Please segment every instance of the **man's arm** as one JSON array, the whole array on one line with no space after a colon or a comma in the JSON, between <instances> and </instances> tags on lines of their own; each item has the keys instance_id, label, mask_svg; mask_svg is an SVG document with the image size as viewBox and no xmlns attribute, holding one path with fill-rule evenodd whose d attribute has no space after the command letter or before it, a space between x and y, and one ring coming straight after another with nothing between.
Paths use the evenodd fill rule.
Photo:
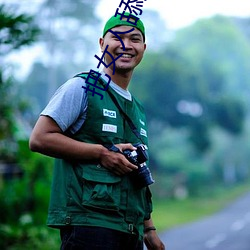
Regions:
<instances>
[{"instance_id":1,"label":"man's arm","mask_svg":"<svg viewBox=\"0 0 250 250\"><path fill-rule=\"evenodd\" d=\"M51 118L47 116L40 116L32 132L29 143L30 148L32 151L37 152L53 157L74 160L80 161L87 160L96 160L105 167L110 170L119 175L121 175L131 171L138 167L132 164L121 154L110 151L103 146L99 144L93 144L81 142L64 135L62 131L55 121ZM134 150L134 147L130 144L118 144L117 147L122 151L126 149Z\"/></svg>"},{"instance_id":2,"label":"man's arm","mask_svg":"<svg viewBox=\"0 0 250 250\"><path fill-rule=\"evenodd\" d=\"M162 242L158 236L156 232L156 228L154 226L152 219L149 219L144 221L144 242L147 247L148 250L164 250L165 248L164 244Z\"/></svg>"}]
</instances>

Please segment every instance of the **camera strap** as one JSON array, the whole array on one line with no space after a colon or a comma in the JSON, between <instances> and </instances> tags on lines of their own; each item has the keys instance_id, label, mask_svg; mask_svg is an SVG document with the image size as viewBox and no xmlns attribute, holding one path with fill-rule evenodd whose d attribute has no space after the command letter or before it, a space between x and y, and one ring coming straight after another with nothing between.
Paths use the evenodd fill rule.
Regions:
<instances>
[{"instance_id":1,"label":"camera strap","mask_svg":"<svg viewBox=\"0 0 250 250\"><path fill-rule=\"evenodd\" d=\"M144 144L144 143L141 138L140 134L136 127L129 116L125 113L119 104L116 98L110 90L108 89L107 91L112 100L117 107L120 112L128 124L132 131L139 140Z\"/></svg>"},{"instance_id":2,"label":"camera strap","mask_svg":"<svg viewBox=\"0 0 250 250\"><path fill-rule=\"evenodd\" d=\"M139 132L129 116L124 112L117 100L113 93L111 92L109 86L107 90L106 90L114 103L118 109L121 114L124 118L128 124L132 131L139 140L144 144L144 143L141 137ZM78 74L74 77L80 77L86 80L87 76L89 72L84 72L79 74ZM106 83L99 77L98 81L105 87ZM92 74L94 74L93 72Z\"/></svg>"}]
</instances>

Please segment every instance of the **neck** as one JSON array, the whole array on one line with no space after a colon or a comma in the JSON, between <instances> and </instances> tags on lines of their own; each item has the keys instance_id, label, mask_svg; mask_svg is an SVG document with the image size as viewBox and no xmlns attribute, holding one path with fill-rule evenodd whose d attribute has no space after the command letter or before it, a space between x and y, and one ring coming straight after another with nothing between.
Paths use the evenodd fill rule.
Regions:
<instances>
[{"instance_id":1,"label":"neck","mask_svg":"<svg viewBox=\"0 0 250 250\"><path fill-rule=\"evenodd\" d=\"M116 70L113 76L113 70L109 68L104 68L103 71L110 76L112 81L122 88L126 90L127 90L128 86L130 82L130 80L132 76L132 71L126 72L117 72Z\"/></svg>"}]
</instances>

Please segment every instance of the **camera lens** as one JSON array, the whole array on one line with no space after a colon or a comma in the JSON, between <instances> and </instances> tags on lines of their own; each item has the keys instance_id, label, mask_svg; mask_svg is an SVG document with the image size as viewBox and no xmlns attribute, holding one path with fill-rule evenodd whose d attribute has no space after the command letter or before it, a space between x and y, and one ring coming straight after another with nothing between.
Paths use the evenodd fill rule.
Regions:
<instances>
[{"instance_id":1,"label":"camera lens","mask_svg":"<svg viewBox=\"0 0 250 250\"><path fill-rule=\"evenodd\" d=\"M138 169L131 172L131 178L133 178L133 181L138 188L142 188L152 184L154 181L153 179L150 171L146 164L146 162L148 159L147 146L139 143L134 145L134 146L138 149L133 151L129 150L124 150L123 153L128 160L133 164L138 166Z\"/></svg>"},{"instance_id":2,"label":"camera lens","mask_svg":"<svg viewBox=\"0 0 250 250\"><path fill-rule=\"evenodd\" d=\"M145 187L150 185L154 183L155 182L152 177L152 175L149 169L146 165L145 163L145 165L139 168L138 171L138 186L141 187Z\"/></svg>"}]
</instances>

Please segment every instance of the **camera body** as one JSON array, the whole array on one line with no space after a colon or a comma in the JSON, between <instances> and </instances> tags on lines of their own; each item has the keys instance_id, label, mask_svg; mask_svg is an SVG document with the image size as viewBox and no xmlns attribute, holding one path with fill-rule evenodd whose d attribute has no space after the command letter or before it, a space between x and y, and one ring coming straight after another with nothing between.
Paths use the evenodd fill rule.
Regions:
<instances>
[{"instance_id":1,"label":"camera body","mask_svg":"<svg viewBox=\"0 0 250 250\"><path fill-rule=\"evenodd\" d=\"M135 184L140 188L142 188L150 185L154 183L155 182L153 179L150 171L146 164L146 162L148 159L148 153L147 149L148 149L146 145L139 143L136 144L132 145L138 149L133 151L129 150L124 150L123 153L128 160L133 164L139 167L138 168L137 170L131 172L131 175Z\"/></svg>"}]
</instances>

